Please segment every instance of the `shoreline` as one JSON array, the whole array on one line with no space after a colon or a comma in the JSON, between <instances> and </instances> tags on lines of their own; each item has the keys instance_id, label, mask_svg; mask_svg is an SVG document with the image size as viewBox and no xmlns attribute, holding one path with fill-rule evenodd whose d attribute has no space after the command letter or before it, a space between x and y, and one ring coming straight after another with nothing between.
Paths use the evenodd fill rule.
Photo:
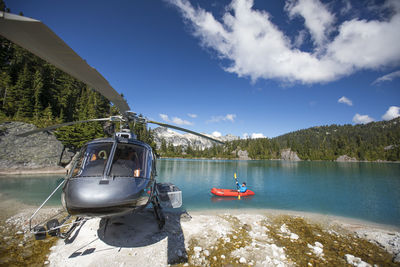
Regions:
<instances>
[{"instance_id":1,"label":"shoreline","mask_svg":"<svg viewBox=\"0 0 400 267\"><path fill-rule=\"evenodd\" d=\"M329 214L307 211L305 211L264 208L251 208L217 209L191 209L189 208L184 210L191 214L201 215L206 214L218 216L220 214L229 213L233 215L266 215L277 216L282 215L295 216L299 216L315 220L320 220L320 223L327 224L336 222L336 221L349 224L354 226L359 225L383 230L400 232L400 227L393 224L377 222L358 218ZM8 199L0 193L0 201L7 204L0 204L0 209L4 214L9 216L0 216L0 218L6 219L6 218L24 211L31 210L32 212L36 210L39 205L32 205L13 199ZM47 205L43 208L61 208L61 205Z\"/></svg>"},{"instance_id":2,"label":"shoreline","mask_svg":"<svg viewBox=\"0 0 400 267\"><path fill-rule=\"evenodd\" d=\"M157 159L169 159L174 160L172 159L189 160L209 160L214 161L212 160L219 161L270 161L274 161L295 162L327 162L348 163L396 163L400 163L400 161L387 161L381 160L371 161L363 160L347 161L327 160L295 160L275 159L250 159L230 158L195 158L175 157L160 157Z\"/></svg>"},{"instance_id":3,"label":"shoreline","mask_svg":"<svg viewBox=\"0 0 400 267\"><path fill-rule=\"evenodd\" d=\"M316 221L320 220L320 223L327 224L338 222L350 225L353 227L359 226L364 227L375 228L388 231L393 231L400 232L400 226L389 224L381 223L350 217L313 212L299 211L294 210L272 209L267 209L265 208L261 209L245 208L243 209L216 209L192 210L188 209L187 211L191 214L201 215L204 214L217 215L227 213L234 215L265 215L278 216L283 215L303 217Z\"/></svg>"},{"instance_id":4,"label":"shoreline","mask_svg":"<svg viewBox=\"0 0 400 267\"><path fill-rule=\"evenodd\" d=\"M382 263L380 256L383 252L375 253L370 258L361 252L384 248L391 260L400 259L400 228L398 227L343 217L307 212L268 209L212 210L165 210L166 224L163 229L159 231L152 209L147 209L139 213L111 218L106 229L104 219L96 218L89 220L77 230L79 233L74 241L66 246L63 240L48 238L49 247L45 249L32 248L33 244L44 241L34 241L32 235L27 231L25 221L36 207L24 205L23 209L7 219L1 227L14 227L16 236L24 236L13 253L25 253L27 248L34 249L33 255L40 253L43 263L52 266L92 266L105 266L116 263L140 264L142 266L165 266L169 264L207 265L240 264L245 260L248 265L262 266L269 265L291 266L294 262L303 266L305 261L318 264L333 263L350 263L355 259L361 263ZM347 256L331 256L334 243L339 242ZM309 252L296 256L290 254L305 248ZM149 260L146 256L156 251L159 256ZM313 234L312 238L304 234L302 228ZM359 248L353 247L354 242L359 243ZM48 211L56 209L48 207Z\"/></svg>"},{"instance_id":5,"label":"shoreline","mask_svg":"<svg viewBox=\"0 0 400 267\"><path fill-rule=\"evenodd\" d=\"M219 161L268 161L291 162L295 163L298 162L324 162L349 163L376 163L395 164L399 164L400 161L379 161L381 160L375 161L340 161L318 160L303 160L295 161L279 159L241 159L237 158L233 159L223 158L195 158L173 157L161 157L157 159L164 160L196 160ZM48 174L67 174L67 169L62 167L50 167L28 168L23 168L0 168L0 176L23 175Z\"/></svg>"}]
</instances>

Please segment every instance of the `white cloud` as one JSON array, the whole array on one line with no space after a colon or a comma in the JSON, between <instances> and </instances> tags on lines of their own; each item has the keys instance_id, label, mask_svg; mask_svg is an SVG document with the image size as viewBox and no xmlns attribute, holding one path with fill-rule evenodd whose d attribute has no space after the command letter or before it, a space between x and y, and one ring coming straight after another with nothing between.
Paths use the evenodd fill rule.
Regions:
<instances>
[{"instance_id":1,"label":"white cloud","mask_svg":"<svg viewBox=\"0 0 400 267\"><path fill-rule=\"evenodd\" d=\"M247 139L252 138L250 139L263 138L267 138L261 133L253 133L250 135L247 133L243 133L243 139Z\"/></svg>"},{"instance_id":2,"label":"white cloud","mask_svg":"<svg viewBox=\"0 0 400 267\"><path fill-rule=\"evenodd\" d=\"M395 106L391 106L382 117L382 119L387 121L395 118L400 117L400 107Z\"/></svg>"},{"instance_id":3,"label":"white cloud","mask_svg":"<svg viewBox=\"0 0 400 267\"><path fill-rule=\"evenodd\" d=\"M228 114L224 116L212 116L212 118L206 122L211 122L211 123L223 121L229 121L234 122L235 118L236 118L236 114Z\"/></svg>"},{"instance_id":4,"label":"white cloud","mask_svg":"<svg viewBox=\"0 0 400 267\"><path fill-rule=\"evenodd\" d=\"M371 122L375 120L367 115L361 115L357 113L353 118L353 122L357 124L366 124Z\"/></svg>"},{"instance_id":5,"label":"white cloud","mask_svg":"<svg viewBox=\"0 0 400 267\"><path fill-rule=\"evenodd\" d=\"M342 3L343 1L343 6L340 11L341 14L343 15L348 13L352 10L352 6L350 2L350 0L343 0Z\"/></svg>"},{"instance_id":6,"label":"white cloud","mask_svg":"<svg viewBox=\"0 0 400 267\"><path fill-rule=\"evenodd\" d=\"M216 131L215 131L211 134L213 137L217 137L217 138L222 136L222 134L220 132Z\"/></svg>"},{"instance_id":7,"label":"white cloud","mask_svg":"<svg viewBox=\"0 0 400 267\"><path fill-rule=\"evenodd\" d=\"M343 96L338 100L338 104L339 103L347 104L348 106L352 106L353 104L351 100L344 96Z\"/></svg>"},{"instance_id":8,"label":"white cloud","mask_svg":"<svg viewBox=\"0 0 400 267\"><path fill-rule=\"evenodd\" d=\"M171 123L173 123L179 125L192 125L194 124L190 122L177 117L173 117L171 120L168 115L164 114L159 114L160 118L166 122Z\"/></svg>"},{"instance_id":9,"label":"white cloud","mask_svg":"<svg viewBox=\"0 0 400 267\"><path fill-rule=\"evenodd\" d=\"M398 71L396 71L386 75L380 77L375 80L372 84L379 84L383 82L389 82L395 79L400 77L400 70Z\"/></svg>"},{"instance_id":10,"label":"white cloud","mask_svg":"<svg viewBox=\"0 0 400 267\"><path fill-rule=\"evenodd\" d=\"M187 115L192 118L197 118L197 114L193 114L189 113Z\"/></svg>"},{"instance_id":11,"label":"white cloud","mask_svg":"<svg viewBox=\"0 0 400 267\"><path fill-rule=\"evenodd\" d=\"M265 136L261 133L252 133L251 136L252 139L261 138L265 138Z\"/></svg>"},{"instance_id":12,"label":"white cloud","mask_svg":"<svg viewBox=\"0 0 400 267\"><path fill-rule=\"evenodd\" d=\"M305 26L309 31L316 46L321 46L327 42L327 36L332 30L332 24L334 23L335 19L334 15L330 13L327 7L319 1L313 0L291 0L286 2L285 8L288 12L290 17L292 18L297 15L299 15L303 17L305 21Z\"/></svg>"},{"instance_id":13,"label":"white cloud","mask_svg":"<svg viewBox=\"0 0 400 267\"><path fill-rule=\"evenodd\" d=\"M306 28L314 41L314 48L310 51L302 51L294 46L290 37L283 32L271 21L269 13L265 11L253 9L253 0L233 0L224 13L221 21L217 20L213 14L199 7L193 7L188 0L168 0L180 10L186 22L191 24L194 35L199 38L203 46L215 50L221 59L227 59L231 64L224 69L229 72L235 73L240 77L248 77L255 81L259 79L275 79L285 82L299 82L308 84L333 81L363 69L374 69L400 64L400 46L387 44L400 44L400 35L397 31L400 27L400 12L395 1L387 1L386 5L392 7L390 11L391 17L385 17L382 21L376 20L354 19L345 21L341 24L334 24L335 15L330 12L327 7L318 0L311 0L289 1L286 8L289 16L300 15L304 18ZM301 42L297 39L297 45Z\"/></svg>"},{"instance_id":14,"label":"white cloud","mask_svg":"<svg viewBox=\"0 0 400 267\"><path fill-rule=\"evenodd\" d=\"M159 114L160 118L165 121L168 122L170 122L168 115L164 114Z\"/></svg>"}]
</instances>

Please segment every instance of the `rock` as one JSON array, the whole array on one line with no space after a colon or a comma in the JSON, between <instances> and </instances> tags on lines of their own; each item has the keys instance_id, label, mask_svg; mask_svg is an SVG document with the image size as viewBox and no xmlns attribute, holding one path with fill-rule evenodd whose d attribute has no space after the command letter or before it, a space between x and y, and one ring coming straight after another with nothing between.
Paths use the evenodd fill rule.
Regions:
<instances>
[{"instance_id":1,"label":"rock","mask_svg":"<svg viewBox=\"0 0 400 267\"><path fill-rule=\"evenodd\" d=\"M339 162L357 162L357 159L356 158L352 158L346 155L341 155L343 156L339 156L336 161Z\"/></svg>"},{"instance_id":2,"label":"rock","mask_svg":"<svg viewBox=\"0 0 400 267\"><path fill-rule=\"evenodd\" d=\"M316 247L323 248L323 246L320 242L316 242L314 243Z\"/></svg>"},{"instance_id":3,"label":"rock","mask_svg":"<svg viewBox=\"0 0 400 267\"><path fill-rule=\"evenodd\" d=\"M400 263L400 254L399 254L393 258L393 262L396 263Z\"/></svg>"},{"instance_id":4,"label":"rock","mask_svg":"<svg viewBox=\"0 0 400 267\"><path fill-rule=\"evenodd\" d=\"M195 252L200 253L202 251L202 247L194 247L194 252L197 253Z\"/></svg>"},{"instance_id":5,"label":"rock","mask_svg":"<svg viewBox=\"0 0 400 267\"><path fill-rule=\"evenodd\" d=\"M180 216L180 220L183 222L187 222L191 220L192 218L188 212L187 211L183 212Z\"/></svg>"},{"instance_id":6,"label":"rock","mask_svg":"<svg viewBox=\"0 0 400 267\"><path fill-rule=\"evenodd\" d=\"M252 159L248 156L248 153L245 149L244 151L240 150L237 152L238 158L240 160L248 160Z\"/></svg>"},{"instance_id":7,"label":"rock","mask_svg":"<svg viewBox=\"0 0 400 267\"><path fill-rule=\"evenodd\" d=\"M298 240L299 238L299 236L297 234L293 233L290 234L290 239L293 240Z\"/></svg>"},{"instance_id":8,"label":"rock","mask_svg":"<svg viewBox=\"0 0 400 267\"><path fill-rule=\"evenodd\" d=\"M1 133L0 138L0 169L30 169L52 167L58 167L59 165L60 158L63 152L63 146L61 142L57 140L55 136L48 132L39 132L27 137L18 137L17 135L37 128L34 125L21 122L8 122L0 124ZM71 159L74 153L70 153L64 157L64 162Z\"/></svg>"},{"instance_id":9,"label":"rock","mask_svg":"<svg viewBox=\"0 0 400 267\"><path fill-rule=\"evenodd\" d=\"M245 258L243 257L242 256L239 260L239 263L246 264L247 262Z\"/></svg>"},{"instance_id":10,"label":"rock","mask_svg":"<svg viewBox=\"0 0 400 267\"><path fill-rule=\"evenodd\" d=\"M204 252L203 252L206 257L209 257L210 253L208 250L204 250Z\"/></svg>"},{"instance_id":11,"label":"rock","mask_svg":"<svg viewBox=\"0 0 400 267\"><path fill-rule=\"evenodd\" d=\"M283 224L282 226L281 224L280 231L283 233L288 233L289 231L286 225L287 224Z\"/></svg>"},{"instance_id":12,"label":"rock","mask_svg":"<svg viewBox=\"0 0 400 267\"><path fill-rule=\"evenodd\" d=\"M291 149L283 149L281 152L281 158L282 160L295 161L299 161L301 160L298 156L296 152L291 151Z\"/></svg>"},{"instance_id":13,"label":"rock","mask_svg":"<svg viewBox=\"0 0 400 267\"><path fill-rule=\"evenodd\" d=\"M221 259L225 259L226 258L225 255L221 255L221 257L220 255Z\"/></svg>"},{"instance_id":14,"label":"rock","mask_svg":"<svg viewBox=\"0 0 400 267\"><path fill-rule=\"evenodd\" d=\"M245 224L243 225L243 229L247 231L251 231L252 229L251 225Z\"/></svg>"},{"instance_id":15,"label":"rock","mask_svg":"<svg viewBox=\"0 0 400 267\"><path fill-rule=\"evenodd\" d=\"M307 244L308 248L310 248L315 255L319 256L323 256L323 249L320 247L316 245L317 246L313 246L309 244ZM315 243L317 243L322 246L322 244L318 242Z\"/></svg>"},{"instance_id":16,"label":"rock","mask_svg":"<svg viewBox=\"0 0 400 267\"><path fill-rule=\"evenodd\" d=\"M359 267L364 267L371 266L371 265L361 260L361 258L357 257L354 256L350 254L346 254L345 257L348 264Z\"/></svg>"}]
</instances>

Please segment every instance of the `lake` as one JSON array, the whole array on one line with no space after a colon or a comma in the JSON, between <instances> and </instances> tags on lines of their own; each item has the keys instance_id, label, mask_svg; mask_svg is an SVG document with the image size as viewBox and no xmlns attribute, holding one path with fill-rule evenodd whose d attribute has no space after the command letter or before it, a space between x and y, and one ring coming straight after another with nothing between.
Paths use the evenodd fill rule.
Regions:
<instances>
[{"instance_id":1,"label":"lake","mask_svg":"<svg viewBox=\"0 0 400 267\"><path fill-rule=\"evenodd\" d=\"M190 210L219 209L243 209L247 208L274 209L301 211L348 217L397 226L400 226L400 164L395 163L313 162L263 161L197 160L175 159L162 159L157 162L158 174L157 181L162 182L172 182L183 190L183 208ZM3 197L14 198L21 202L28 204L40 204L60 182L60 176L48 176L4 177L0 178L0 192ZM224 188L236 188L233 176L236 171L240 183L245 181L249 189L255 192L254 197L228 198L212 196L210 192L211 187ZM60 194L56 194L49 204L60 205Z\"/></svg>"}]
</instances>

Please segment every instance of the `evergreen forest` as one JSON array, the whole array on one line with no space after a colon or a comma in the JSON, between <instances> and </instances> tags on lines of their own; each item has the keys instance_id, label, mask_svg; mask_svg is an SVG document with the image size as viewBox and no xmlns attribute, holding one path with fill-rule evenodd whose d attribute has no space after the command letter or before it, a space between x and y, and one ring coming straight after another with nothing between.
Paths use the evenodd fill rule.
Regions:
<instances>
[{"instance_id":1,"label":"evergreen forest","mask_svg":"<svg viewBox=\"0 0 400 267\"><path fill-rule=\"evenodd\" d=\"M354 125L343 125L319 126L293 132L273 138L243 139L227 142L222 146L214 146L208 149L202 150L198 148L188 147L186 150L179 146L175 147L163 141L160 148L159 152L162 156L171 157L212 158L225 158L229 159L238 158L238 153L240 150L248 152L248 156L252 159L280 159L282 149L289 149L297 153L298 157L303 160L322 160L335 161L339 156L346 155L361 161L400 161L400 117L389 121L372 122L368 124Z\"/></svg>"}]
</instances>

